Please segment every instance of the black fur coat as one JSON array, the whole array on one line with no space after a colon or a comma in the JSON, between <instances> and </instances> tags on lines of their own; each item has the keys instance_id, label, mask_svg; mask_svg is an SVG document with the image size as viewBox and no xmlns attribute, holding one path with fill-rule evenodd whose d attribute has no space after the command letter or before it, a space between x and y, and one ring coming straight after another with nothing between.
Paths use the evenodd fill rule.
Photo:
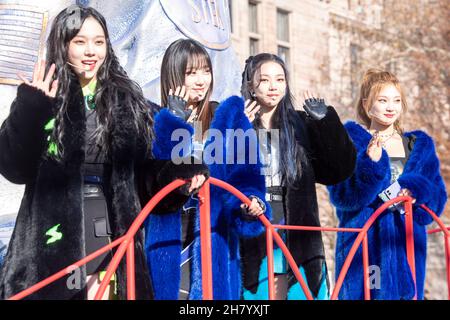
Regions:
<instances>
[{"instance_id":1,"label":"black fur coat","mask_svg":"<svg viewBox=\"0 0 450 320\"><path fill-rule=\"evenodd\" d=\"M47 135L43 128L54 115L55 102L41 91L26 85L19 86L17 96L11 107L10 115L4 122L0 130L0 173L11 182L26 185L25 191L8 251L0 271L0 299L5 299L29 287L86 256L84 236L83 197L83 180L85 153L86 116L81 87L76 82L70 89L72 93L65 118L66 133L63 138L64 154L59 162L47 156ZM130 107L119 98L117 105L112 107L113 127L111 134L110 165L106 167L104 176L109 217L114 240L125 233L147 200L165 184L175 178L189 177L204 170L203 165L181 168L168 161L150 160L148 149L134 127ZM140 229L135 239L136 277L136 299L152 299L152 289L143 248L144 234ZM81 270L81 288L68 289L66 276L33 294L29 299L86 299L84 266ZM117 272L119 298L126 298L125 264L123 260ZM178 195L169 199L160 206L159 210L173 210L186 201L186 197ZM58 241L47 244L49 236L45 233L58 223L62 238Z\"/></svg>"},{"instance_id":2,"label":"black fur coat","mask_svg":"<svg viewBox=\"0 0 450 320\"><path fill-rule=\"evenodd\" d=\"M333 107L329 107L326 116L317 122L304 112L298 111L292 111L290 118L291 124L294 128L296 141L303 153L301 173L293 184L287 187L284 204L285 210L285 220L287 225L320 226L318 207L315 183L327 185L334 185L348 178L354 171L356 159L356 151L352 142ZM315 298L318 294L322 282L327 279L325 264L325 253L321 233L309 231L288 231L286 244L298 266L304 269L307 283ZM241 244L244 270L244 285L247 290L256 293L261 271L262 261L266 256L265 236L259 238L242 240ZM293 273L289 271L288 276L289 291L293 290L293 286L298 283Z\"/></svg>"}]
</instances>

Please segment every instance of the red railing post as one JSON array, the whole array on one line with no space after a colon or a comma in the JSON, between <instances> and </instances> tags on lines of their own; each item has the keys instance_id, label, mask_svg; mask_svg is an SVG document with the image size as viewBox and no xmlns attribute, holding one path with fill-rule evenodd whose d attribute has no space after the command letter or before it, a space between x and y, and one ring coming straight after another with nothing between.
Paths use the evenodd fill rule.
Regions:
<instances>
[{"instance_id":1,"label":"red railing post","mask_svg":"<svg viewBox=\"0 0 450 320\"><path fill-rule=\"evenodd\" d=\"M450 227L446 227L441 219L431 210L426 206L422 204L422 205L419 206L426 211L433 219L438 225L440 229L431 230L427 233L434 233L438 231L439 230L444 233L444 242L445 246L446 262L447 282L448 290L448 300L450 300Z\"/></svg>"},{"instance_id":2,"label":"red railing post","mask_svg":"<svg viewBox=\"0 0 450 320\"><path fill-rule=\"evenodd\" d=\"M128 246L127 253L127 299L130 300L134 300L136 299L135 290L135 259L134 242L134 238L131 238Z\"/></svg>"},{"instance_id":3,"label":"red railing post","mask_svg":"<svg viewBox=\"0 0 450 320\"><path fill-rule=\"evenodd\" d=\"M280 235L276 232L272 232L272 235L275 241L282 251L286 259L289 264L304 293L308 300L313 300L312 295L307 285L302 276L298 267L295 262L295 261L284 243ZM243 194L239 190L232 186L227 183L215 178L211 177L210 179L211 183L233 194L245 204L250 205L251 201ZM270 222L264 215L257 216L266 228L274 228Z\"/></svg>"},{"instance_id":4,"label":"red railing post","mask_svg":"<svg viewBox=\"0 0 450 320\"><path fill-rule=\"evenodd\" d=\"M112 276L117 269L117 268L127 249L129 241L129 239L125 239L122 243L117 250L117 251L107 268L106 273L94 298L94 300L101 300L107 288L111 281Z\"/></svg>"},{"instance_id":5,"label":"red railing post","mask_svg":"<svg viewBox=\"0 0 450 320\"><path fill-rule=\"evenodd\" d=\"M413 212L412 205L412 199L408 197L408 199L404 202L405 214L405 224L406 246L407 260L410 268L413 280L415 292L414 299L415 301L417 298L416 271L415 264L414 236Z\"/></svg>"},{"instance_id":6,"label":"red railing post","mask_svg":"<svg viewBox=\"0 0 450 320\"><path fill-rule=\"evenodd\" d=\"M211 237L210 208L210 182L206 181L202 187L199 192L200 208L200 226L201 248L202 279L202 295L204 300L213 300L212 269Z\"/></svg>"},{"instance_id":7,"label":"red railing post","mask_svg":"<svg viewBox=\"0 0 450 320\"><path fill-rule=\"evenodd\" d=\"M273 236L272 232L277 232L272 229L272 227L268 227L266 230L266 238L267 258L268 278L269 300L273 300L275 299L274 280L274 267L273 246Z\"/></svg>"},{"instance_id":8,"label":"red railing post","mask_svg":"<svg viewBox=\"0 0 450 320\"><path fill-rule=\"evenodd\" d=\"M389 200L391 201L386 202L375 211L369 218L364 225L361 232L358 235L349 251L342 267L341 271L335 284L335 287L331 296L330 299L333 300L337 299L340 290L343 284L343 282L352 262L358 248L361 243L366 236L369 229L378 217L390 206L398 202L407 200L412 198L404 196Z\"/></svg>"},{"instance_id":9,"label":"red railing post","mask_svg":"<svg viewBox=\"0 0 450 320\"><path fill-rule=\"evenodd\" d=\"M410 267L414 282L416 284L416 278L414 258L414 241L412 207L412 199L408 197L398 197L387 202L375 211L362 228L327 228L303 226L282 226L272 225L264 215L258 217L266 229L267 235L269 286L269 298L274 299L273 246L274 240L282 251L308 299L313 299L309 290L292 256L275 228L296 230L315 231L328 231L355 232L359 233L347 256L332 294L331 299L336 299L346 274L358 247L362 243L363 250L364 284L365 299L370 299L370 292L368 276L369 257L368 248L367 232L379 215L391 205L405 200L405 216L406 246L408 263ZM96 300L101 299L112 277L125 253L127 254L127 297L130 301L135 299L135 292L134 237L146 218L157 204L169 193L186 182L181 180L176 180L164 188L153 197L141 211L125 235L84 258L36 284L9 298L11 300L18 300L26 297L66 275L113 248L119 246L112 260L109 265L105 276L95 297ZM200 203L202 258L202 273L203 299L213 299L211 252L210 205L210 184L208 180L201 189L199 195ZM444 235L448 291L448 297L450 301L450 232L436 214L425 206L420 206L429 213L439 226ZM238 190L232 186L218 179L210 178L211 183L232 193L243 202L250 206L250 200ZM437 229L426 232L431 233L440 231Z\"/></svg>"},{"instance_id":10,"label":"red railing post","mask_svg":"<svg viewBox=\"0 0 450 320\"><path fill-rule=\"evenodd\" d=\"M101 255L115 247L122 242L126 238L123 236L95 252L86 257L63 269L51 276L24 290L18 293L13 296L8 298L8 300L20 300L32 294L46 286L73 272L75 269L79 268L85 264Z\"/></svg>"},{"instance_id":11,"label":"red railing post","mask_svg":"<svg viewBox=\"0 0 450 320\"><path fill-rule=\"evenodd\" d=\"M450 235L448 234L444 234L445 246L446 264L447 283L448 289L448 300L450 300Z\"/></svg>"},{"instance_id":12,"label":"red railing post","mask_svg":"<svg viewBox=\"0 0 450 320\"><path fill-rule=\"evenodd\" d=\"M363 254L363 262L364 282L364 290L365 300L370 300L371 298L370 293L369 272L369 259L368 246L368 242L367 233L365 233L362 244Z\"/></svg>"}]
</instances>

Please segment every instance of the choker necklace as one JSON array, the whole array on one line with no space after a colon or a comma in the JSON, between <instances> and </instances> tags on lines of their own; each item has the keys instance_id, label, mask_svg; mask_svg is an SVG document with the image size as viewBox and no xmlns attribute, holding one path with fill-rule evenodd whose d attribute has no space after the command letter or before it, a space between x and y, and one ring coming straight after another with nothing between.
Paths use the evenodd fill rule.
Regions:
<instances>
[{"instance_id":1,"label":"choker necklace","mask_svg":"<svg viewBox=\"0 0 450 320\"><path fill-rule=\"evenodd\" d=\"M382 139L381 144L384 149L386 142L392 138L397 132L397 131L395 128L392 133L388 134L381 134L377 131L372 135L375 136L375 135L381 138Z\"/></svg>"},{"instance_id":2,"label":"choker necklace","mask_svg":"<svg viewBox=\"0 0 450 320\"><path fill-rule=\"evenodd\" d=\"M378 133L378 136L382 138L390 138L395 135L395 133L398 131L394 130L393 131L393 132L389 134L382 134Z\"/></svg>"}]
</instances>

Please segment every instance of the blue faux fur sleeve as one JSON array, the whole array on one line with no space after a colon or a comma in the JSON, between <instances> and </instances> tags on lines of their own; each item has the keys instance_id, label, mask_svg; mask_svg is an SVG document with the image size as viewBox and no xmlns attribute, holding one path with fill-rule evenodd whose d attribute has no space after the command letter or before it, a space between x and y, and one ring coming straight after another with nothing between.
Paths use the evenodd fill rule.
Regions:
<instances>
[{"instance_id":1,"label":"blue faux fur sleeve","mask_svg":"<svg viewBox=\"0 0 450 320\"><path fill-rule=\"evenodd\" d=\"M383 151L381 159L377 162L373 161L366 153L366 149L370 138L368 135L364 141L361 136L360 128L355 127L355 123L349 121L345 126L355 144L357 151L356 167L352 175L343 182L333 186L328 187L330 194L330 199L337 209L348 211L353 211L361 209L372 203L384 186L390 179L389 159L387 153Z\"/></svg>"},{"instance_id":2,"label":"blue faux fur sleeve","mask_svg":"<svg viewBox=\"0 0 450 320\"><path fill-rule=\"evenodd\" d=\"M383 150L382 158L377 162L372 161L366 154L366 149L371 135L355 122L349 122L345 126L355 144L358 153L356 168L352 176L340 184L328 187L331 200L338 210L338 214L345 212L360 211L371 204L382 190L390 185L390 168L388 154ZM404 135L416 137L413 150L398 181L401 187L410 190L416 201L414 208L414 220L423 225L431 223L433 219L418 205L425 204L438 215L442 213L447 199L447 195L444 182L440 173L439 163L432 139L422 131L415 131Z\"/></svg>"},{"instance_id":3,"label":"blue faux fur sleeve","mask_svg":"<svg viewBox=\"0 0 450 320\"><path fill-rule=\"evenodd\" d=\"M444 209L447 198L447 194L444 182L440 172L440 168L439 161L437 157L433 140L425 133L421 131L415 131L407 135L412 135L416 136L416 142L414 148L418 148L422 152L411 155L407 165L415 169L403 174L399 177L398 181L402 188L406 188L412 192L412 196L416 199L416 203L414 207L414 217L415 221L423 225L429 224L433 221L432 217L424 210L420 208L420 204L424 204L439 216Z\"/></svg>"},{"instance_id":4,"label":"blue faux fur sleeve","mask_svg":"<svg viewBox=\"0 0 450 320\"><path fill-rule=\"evenodd\" d=\"M265 214L270 220L270 207L265 201L265 180L261 170L261 161L259 151L259 147L256 133L244 113L244 102L241 97L232 96L220 104L216 111L211 127L220 131L224 137L223 150L223 158L226 163L221 165L216 165L210 166L212 175L227 182L235 187L247 196L256 196L265 202L267 210ZM248 218L242 216L240 209L241 200L226 191L223 197L225 212L231 214L230 221L240 235L246 237L254 237L264 231L262 224L259 220L249 221ZM246 136L245 143L239 143L238 139L233 138L239 131ZM238 161L243 159L246 161Z\"/></svg>"},{"instance_id":5,"label":"blue faux fur sleeve","mask_svg":"<svg viewBox=\"0 0 450 320\"><path fill-rule=\"evenodd\" d=\"M264 177L261 173L261 164L256 133L244 113L244 102L240 97L232 96L221 103L217 108L211 125L209 138L205 145L204 156L208 163L211 176L224 181L232 185L248 196L255 195L265 202L265 182ZM155 116L155 132L156 138L152 148L156 159L170 159L174 148L180 151L183 144L186 150L191 141L190 137L194 134L194 129L183 120L173 115L167 109L163 109ZM223 190L223 197L224 213L231 215L225 218L237 231L242 236L254 237L264 231L262 224L259 220L251 221L241 215L240 208L240 199ZM231 139L235 133L240 132L247 134L248 138L244 144L234 143ZM209 152L220 143L222 154L216 163L214 157ZM270 220L270 206L266 203L266 215ZM186 157L186 153L180 154L176 151L175 157L181 156ZM243 159L243 163L237 161ZM218 133L222 139L217 137Z\"/></svg>"},{"instance_id":6,"label":"blue faux fur sleeve","mask_svg":"<svg viewBox=\"0 0 450 320\"><path fill-rule=\"evenodd\" d=\"M190 145L190 138L194 131L194 129L182 119L177 117L172 114L165 108L155 115L154 128L155 134L156 136L153 145L153 154L156 159L163 160L167 160L172 159L171 155L175 147L183 145L186 146ZM182 158L188 155L184 155L177 154L177 158Z\"/></svg>"}]
</instances>

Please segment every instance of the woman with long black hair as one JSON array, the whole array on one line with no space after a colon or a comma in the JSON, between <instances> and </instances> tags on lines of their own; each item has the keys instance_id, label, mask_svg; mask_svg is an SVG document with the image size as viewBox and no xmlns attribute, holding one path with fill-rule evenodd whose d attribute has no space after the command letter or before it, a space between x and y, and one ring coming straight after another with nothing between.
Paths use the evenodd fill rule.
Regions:
<instances>
[{"instance_id":1,"label":"woman with long black hair","mask_svg":"<svg viewBox=\"0 0 450 320\"><path fill-rule=\"evenodd\" d=\"M323 99L317 99L305 92L304 112L295 110L289 84L288 71L284 63L277 55L263 53L247 59L243 75L241 93L247 99L246 113L256 129L277 130L278 140L271 134L266 144L261 140L262 148L268 157L268 169L265 179L267 188L266 198L269 202L272 209L273 223L280 224L311 226L320 226L315 183L330 185L343 181L353 172L355 161L355 149L334 108L325 105ZM315 299L327 299L329 289L324 248L320 232L302 231L288 231L284 236L287 241L287 245L310 289ZM243 265L244 299L268 299L267 264L265 236L241 240L241 247ZM276 299L305 299L304 294L292 272L288 268L280 248L274 250L275 264L275 287Z\"/></svg>"},{"instance_id":2,"label":"woman with long black hair","mask_svg":"<svg viewBox=\"0 0 450 320\"><path fill-rule=\"evenodd\" d=\"M114 240L125 233L145 202L159 189L175 178L192 178L191 186L183 191L187 194L200 186L208 169L202 165L176 165L169 161L152 160L153 119L139 86L126 75L113 51L104 18L95 9L72 6L60 12L54 20L47 44L47 60L36 64L32 81L23 78L25 83L19 86L17 96L12 105L10 114L0 129L0 173L12 182L26 185L25 191L8 251L0 272L0 298L7 298L46 278ZM85 299L95 292L112 253L108 252L75 272L69 277L60 279L32 295L31 299ZM143 232L138 232L135 242L136 272L136 295L138 299L152 298L152 291L143 246ZM126 297L124 263L117 270L116 284L109 287L111 295L115 290L120 298ZM159 210L174 210L184 203L188 196L179 193L161 204Z\"/></svg>"},{"instance_id":3,"label":"woman with long black hair","mask_svg":"<svg viewBox=\"0 0 450 320\"><path fill-rule=\"evenodd\" d=\"M262 224L255 217L264 213L265 204L262 199L265 193L264 178L260 173L261 163L257 161L252 162L250 152L257 157L258 151L255 132L244 113L244 101L238 97L231 97L219 104L209 100L213 89L213 72L210 58L206 50L196 41L189 39L181 39L172 43L167 49L163 58L161 72L161 95L164 108L155 117L155 137L154 153L161 159L169 159L180 144L188 145L187 152L208 164L211 176L229 183L253 199L250 208L244 208L239 199L229 193L214 186L211 187L211 234L213 293L213 299L239 299L241 291L239 241L239 237L255 236L264 231ZM147 225L146 251L155 292L155 299L199 299L203 298L200 247L198 198L192 197L184 206L182 212L150 216ZM239 146L228 139L228 133L234 133L239 130L249 133L247 142ZM176 136L180 133L189 140L182 142ZM236 161L239 156L246 156L242 163Z\"/></svg>"}]
</instances>

